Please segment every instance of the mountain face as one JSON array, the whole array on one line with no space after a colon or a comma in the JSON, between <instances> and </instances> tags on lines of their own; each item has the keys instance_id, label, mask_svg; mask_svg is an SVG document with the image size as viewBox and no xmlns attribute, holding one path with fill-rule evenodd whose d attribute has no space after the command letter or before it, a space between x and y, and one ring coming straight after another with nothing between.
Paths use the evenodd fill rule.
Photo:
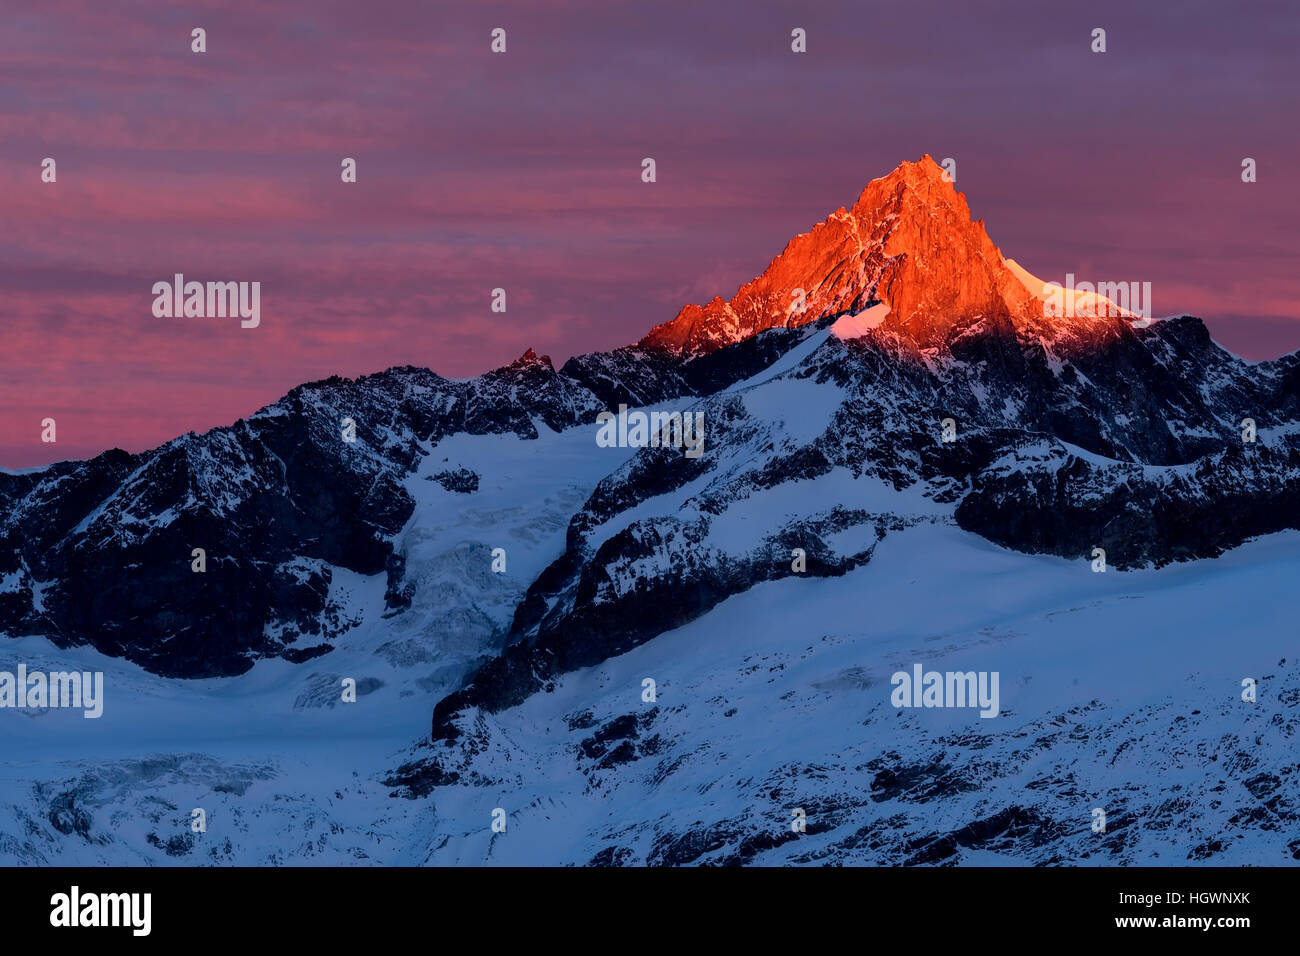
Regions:
<instances>
[{"instance_id":1,"label":"mountain face","mask_svg":"<svg viewBox=\"0 0 1300 956\"><path fill-rule=\"evenodd\" d=\"M851 658L875 650L832 632L809 594L890 579L889 556L909 541L954 548L978 561L971 539L1022 554L1066 557L1079 586L1224 553L1258 536L1300 528L1300 357L1251 364L1218 348L1199 319L1181 315L1138 328L1127 317L1049 318L1034 284L1003 257L934 161L926 157L868 185L856 203L797 238L731 300L689 307L634 346L572 358L559 370L530 351L510 366L459 382L414 367L305 385L247 419L134 456L115 449L92 460L0 476L0 634L44 636L60 648L89 647L170 678L240 675L267 657L322 667L359 632L388 634L375 651L391 663L436 668L421 686L434 696L432 738L386 779L394 794L457 801L520 776L520 762L576 760L577 775L553 786L560 805L615 779L629 812L668 776L664 763L709 760L695 744L713 656L755 644L752 666L777 674L806 643L835 664L829 687L885 707L862 721L880 745L817 797L838 842L822 859L936 863L990 842L1045 860L1078 857L1049 807L1015 802L1014 788L1042 784L1021 744L1002 739L990 753L1025 773L939 823L915 805L972 794L982 746L958 728L933 733L914 754L890 756L887 687ZM591 862L743 862L773 853L786 841L740 811L702 832L673 817L593 849ZM1121 711L1089 701L1018 724L1063 768L1075 752L1064 727L1122 749L1109 724L1130 717L1144 728L1136 741L1158 766L1166 701ZM678 447L601 448L597 416L623 406L704 414L704 454L689 458ZM693 696L631 710L574 675L619 671L621 661L657 660L661 674L679 666L654 656L662 640L706 662L676 678ZM760 607L774 588L795 596L810 631L776 643L758 622L707 630L700 621L734 621L737 606ZM796 720L835 721L837 711L790 703L748 672L747 659L718 663L717 681ZM898 839L842 829L859 809L898 800ZM796 743L750 785L777 794L809 774ZM1292 793L1273 809L1294 816L1296 779L1265 759L1255 789ZM556 732L530 752L522 740L532 719ZM555 693L592 703L553 713L536 711ZM903 628L886 657L921 653ZM570 479L543 479L541 461L561 462ZM354 597L371 582L378 596L364 613ZM1099 548L1111 575L1088 572ZM1001 639L993 622L970 646ZM854 794L853 775L867 774L868 794ZM1199 724L1207 742L1219 731L1207 715ZM761 721L736 748L756 748ZM719 645L689 650L682 635ZM498 546L510 570L491 568Z\"/></svg>"},{"instance_id":2,"label":"mountain face","mask_svg":"<svg viewBox=\"0 0 1300 956\"><path fill-rule=\"evenodd\" d=\"M87 644L169 676L194 677L239 674L262 656L302 661L330 651L333 641L353 624L330 590L339 571L386 576L388 609L396 614L411 602L400 555L391 542L412 515L414 502L402 484L419 460L449 434L510 434L536 440L539 427L556 430L593 420L600 406L594 396L529 351L514 364L467 382L449 381L420 368L394 369L353 382L336 378L295 389L282 400L229 427L183 437L139 456L114 450L87 462L66 462L31 472L0 475L0 628L9 635L44 634L61 646ZM205 550L206 571L192 571L195 547ZM342 438L348 420L355 426L355 442Z\"/></svg>"},{"instance_id":3,"label":"mountain face","mask_svg":"<svg viewBox=\"0 0 1300 956\"><path fill-rule=\"evenodd\" d=\"M866 562L887 534L919 522L946 520L1006 547L1082 559L1101 547L1111 567L1128 568L1217 555L1253 536L1300 526L1300 452L1289 426L1294 410L1294 358L1251 367L1213 345L1199 320L1185 317L1122 333L1104 349L1056 354L996 327L967 333L948 362L925 363L883 326L845 342L831 330L812 335L756 380L697 400L711 425L709 453L694 462L673 449L645 449L603 480L570 522L566 552L534 582L515 614L507 650L435 709L434 738L454 741L467 708L494 710L518 704L558 674L593 665L695 618L723 600L763 582L793 576L838 576ZM1264 437L1243 443L1239 422L1254 416ZM940 441L940 420L954 418L960 438L949 445ZM791 569L795 547L807 552L806 571ZM770 516L761 501L778 498L782 509Z\"/></svg>"},{"instance_id":4,"label":"mountain face","mask_svg":"<svg viewBox=\"0 0 1300 956\"><path fill-rule=\"evenodd\" d=\"M729 302L717 297L705 306L687 305L673 320L655 328L638 345L679 355L696 355L711 352L772 328L793 328L830 317L860 312L876 302L890 306L883 327L922 350L943 344L957 327L976 317L991 323L1011 324L1042 337L1068 331L1067 322L1045 323L1041 304L1009 267L987 235L982 221L972 223L967 203L928 154L916 163L903 163L891 175L870 182L850 211L841 208L807 234L796 236L760 276L741 287Z\"/></svg>"}]
</instances>

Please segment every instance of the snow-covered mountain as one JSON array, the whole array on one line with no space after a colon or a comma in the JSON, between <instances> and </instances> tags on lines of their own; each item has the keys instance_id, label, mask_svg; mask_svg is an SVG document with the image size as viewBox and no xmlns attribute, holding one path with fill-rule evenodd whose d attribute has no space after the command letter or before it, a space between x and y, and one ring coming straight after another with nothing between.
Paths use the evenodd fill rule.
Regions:
<instances>
[{"instance_id":1,"label":"snow-covered mountain","mask_svg":"<svg viewBox=\"0 0 1300 956\"><path fill-rule=\"evenodd\" d=\"M1282 862L1300 858L1292 581L1300 559L1300 358L1251 364L1218 348L1199 319L1181 315L1136 328L1131 316L1051 316L1037 280L999 252L937 165L927 156L869 184L857 202L800 237L730 300L690 307L631 347L576 357L559 369L530 351L510 366L459 382L414 367L305 385L245 420L137 455L119 452L0 477L0 632L0 671L37 659L107 672L105 717L1 709L0 859L27 862L791 863L1116 862ZM913 666L1001 674L1001 713L892 707L890 674ZM674 447L608 447L597 440L603 414L620 408L704 415L700 455ZM207 834L189 830L191 807L214 807ZM358 701L341 703L338 686L355 679ZM1242 679L1258 681L1258 700L1241 700ZM1093 808L1106 810L1107 831L1092 832ZM193 548L205 549L206 571L192 571Z\"/></svg>"}]
</instances>

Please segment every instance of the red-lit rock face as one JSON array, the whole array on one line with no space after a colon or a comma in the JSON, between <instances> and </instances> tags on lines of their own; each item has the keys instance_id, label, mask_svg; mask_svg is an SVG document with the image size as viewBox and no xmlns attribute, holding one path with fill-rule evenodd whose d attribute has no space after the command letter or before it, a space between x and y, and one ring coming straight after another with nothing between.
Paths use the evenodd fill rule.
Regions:
<instances>
[{"instance_id":1,"label":"red-lit rock face","mask_svg":"<svg viewBox=\"0 0 1300 956\"><path fill-rule=\"evenodd\" d=\"M760 276L741 287L729 303L717 297L705 306L688 305L671 321L655 328L639 343L642 347L689 353L706 353L773 327L795 327L830 316L860 311L875 300L891 307L881 327L922 350L947 343L954 329L981 318L1015 329L1019 334L1051 339L1083 335L1089 338L1119 331L1117 320L1044 319L1042 302L1011 271L985 231L983 221L972 222L966 200L928 154L915 163L905 162L887 176L870 182L850 211L841 208L809 233L796 236ZM804 309L798 309L801 289Z\"/></svg>"}]
</instances>

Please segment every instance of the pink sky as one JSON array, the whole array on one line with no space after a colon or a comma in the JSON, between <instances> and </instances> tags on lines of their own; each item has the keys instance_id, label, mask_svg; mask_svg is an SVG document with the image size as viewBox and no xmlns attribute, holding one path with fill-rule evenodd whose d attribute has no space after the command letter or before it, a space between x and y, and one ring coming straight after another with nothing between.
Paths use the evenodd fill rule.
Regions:
<instances>
[{"instance_id":1,"label":"pink sky","mask_svg":"<svg viewBox=\"0 0 1300 956\"><path fill-rule=\"evenodd\" d=\"M860 3L507 3L349 2L77 4L53 0L9 14L0 38L0 256L4 346L0 354L0 465L18 468L120 447L135 451L246 416L304 381L412 364L463 377L509 362L530 346L555 358L628 344L690 302L731 295L786 245L906 158L954 156L960 188L1003 252L1043 278L1151 281L1155 314L1198 313L1222 345L1252 359L1300 349L1300 274L1295 257L1300 186L1290 167L1300 150L1299 18L1292 3L1180 4L1174 17L1100 1L1067 15L1039 3L896 5L882 11ZM261 327L244 331L236 319L154 319L151 286L179 271L189 279L261 281ZM359 183L340 183L342 157L358 159ZM807 29L809 53L790 53L789 31ZM489 32L507 28L508 53L489 53ZM192 27L207 29L208 53L189 52ZM1108 29L1108 53L1089 52L1094 26ZM640 182L642 157L657 159L658 183ZM1259 182L1239 181L1244 156L1258 160ZM44 417L58 420L58 444L39 441ZM492 288L507 289L508 313L489 311ZM56 158L58 183L40 182L40 161Z\"/></svg>"}]
</instances>

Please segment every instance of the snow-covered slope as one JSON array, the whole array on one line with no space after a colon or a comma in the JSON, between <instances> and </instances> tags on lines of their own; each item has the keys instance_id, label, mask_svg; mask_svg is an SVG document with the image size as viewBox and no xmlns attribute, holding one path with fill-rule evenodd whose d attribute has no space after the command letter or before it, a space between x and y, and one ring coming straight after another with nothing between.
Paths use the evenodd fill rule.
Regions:
<instances>
[{"instance_id":1,"label":"snow-covered slope","mask_svg":"<svg viewBox=\"0 0 1300 956\"><path fill-rule=\"evenodd\" d=\"M1215 560L1141 571L1092 573L1087 562L1012 553L943 523L923 523L882 541L872 562L839 577L769 582L726 600L705 615L608 661L567 674L519 706L474 718L449 780L425 799L393 800L383 778L425 726L430 695L419 686L421 667L395 666L378 648L389 638L384 628L359 628L323 667L265 660L240 677L194 681L158 677L85 648L63 653L36 637L4 643L0 670L17 662L106 671L106 708L98 721L63 711L5 713L0 729L0 863L149 864L868 863L1290 863L1300 856L1300 771L1295 764L1300 678L1292 640L1300 534L1273 535ZM1001 713L993 720L963 709L897 710L890 705L890 675L917 662L936 670L998 671ZM354 675L364 689L355 704L338 703L337 676ZM1240 700L1243 677L1259 680L1256 703ZM1106 833L1092 832L1093 808L1106 811ZM206 811L206 833L190 829L195 807ZM508 814L504 834L490 827L496 807ZM790 830L796 807L806 813L806 833ZM656 681L656 702L642 701L645 678Z\"/></svg>"},{"instance_id":2,"label":"snow-covered slope","mask_svg":"<svg viewBox=\"0 0 1300 956\"><path fill-rule=\"evenodd\" d=\"M302 864L316 862L418 862L424 854L408 842L418 811L396 800L380 781L414 739L425 733L431 707L471 669L500 649L515 605L534 576L562 551L567 518L598 481L587 428L558 433L541 426L547 440L526 440L513 433L451 436L423 458L403 484L413 503L410 518L393 539L410 589L408 606L395 615L386 600L386 577L330 568L330 598L347 624L346 638L326 656L300 664L266 658L240 676L183 680L154 676L139 666L84 647L61 650L39 636L0 642L0 672L66 670L104 672L104 715L87 720L79 710L0 710L0 863L160 863ZM495 546L508 549L505 571L492 573L490 554ZM209 827L205 835L191 831L193 809L204 809ZM343 702L343 679L356 681L356 703Z\"/></svg>"},{"instance_id":3,"label":"snow-covered slope","mask_svg":"<svg viewBox=\"0 0 1300 956\"><path fill-rule=\"evenodd\" d=\"M552 688L500 713L475 715L445 781L433 793L429 862L450 863L1143 863L1283 864L1300 858L1300 768L1295 764L1300 680L1292 635L1300 536L1291 532L1251 544L1218 561L1123 573L1091 573L1087 562L1017 555L944 525L922 524L882 541L871 564L832 579L768 582L625 654L558 678ZM889 676L916 663L928 669L999 672L1001 715L987 721L969 709L894 709ZM495 806L508 810L509 829L495 835L487 824ZM1240 697L1243 677L1259 680L1259 700L1247 704ZM1094 807L1106 813L1105 833L1092 832ZM806 833L791 830L794 809L806 813ZM646 678L656 681L656 702L641 699Z\"/></svg>"}]
</instances>

